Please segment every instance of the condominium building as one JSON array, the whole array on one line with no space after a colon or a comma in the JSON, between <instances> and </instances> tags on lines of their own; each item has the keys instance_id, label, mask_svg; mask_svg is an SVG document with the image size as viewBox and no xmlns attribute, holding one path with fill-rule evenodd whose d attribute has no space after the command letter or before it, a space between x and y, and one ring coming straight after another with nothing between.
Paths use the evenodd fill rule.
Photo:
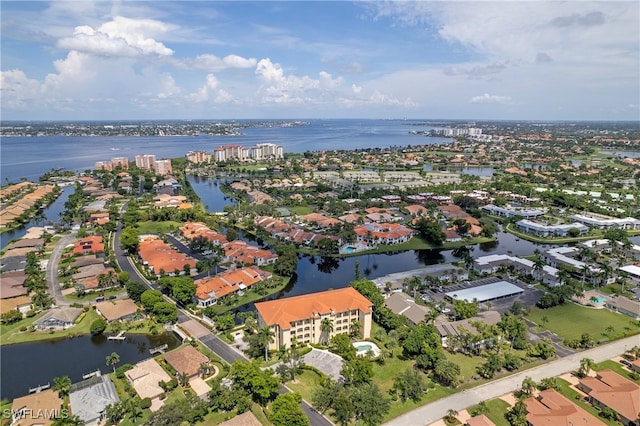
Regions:
<instances>
[{"instance_id":1,"label":"condominium building","mask_svg":"<svg viewBox=\"0 0 640 426\"><path fill-rule=\"evenodd\" d=\"M579 231L579 235L586 235L590 231L588 227L581 223L577 222L566 224L547 225L526 219L523 219L515 223L518 230L541 237L549 237L566 236L570 235L570 231L573 229L577 229Z\"/></svg>"},{"instance_id":2,"label":"condominium building","mask_svg":"<svg viewBox=\"0 0 640 426\"><path fill-rule=\"evenodd\" d=\"M169 159L165 159L163 160L156 160L154 169L156 174L164 176L165 175L171 174L173 173L172 169L171 160Z\"/></svg>"},{"instance_id":3,"label":"condominium building","mask_svg":"<svg viewBox=\"0 0 640 426\"><path fill-rule=\"evenodd\" d=\"M189 161L193 163L206 163L210 162L212 158L212 154L202 151L190 151L185 154L185 158Z\"/></svg>"},{"instance_id":4,"label":"condominium building","mask_svg":"<svg viewBox=\"0 0 640 426\"><path fill-rule=\"evenodd\" d=\"M300 343L313 343L328 342L334 335L351 332L355 322L359 322L359 333L362 338L368 338L371 332L372 320L372 303L352 287L257 303L255 304L258 315L258 322L260 327L268 327L275 333L275 338L269 345L270 350L290 346L294 340ZM331 327L326 327L322 324L331 324Z\"/></svg>"},{"instance_id":5,"label":"condominium building","mask_svg":"<svg viewBox=\"0 0 640 426\"><path fill-rule=\"evenodd\" d=\"M593 228L600 229L626 229L633 230L640 229L640 220L631 217L623 218L616 218L594 213L585 213L581 214L577 214L571 217L571 219Z\"/></svg>"},{"instance_id":6,"label":"condominium building","mask_svg":"<svg viewBox=\"0 0 640 426\"><path fill-rule=\"evenodd\" d=\"M126 157L117 157L111 159L111 164L113 169L114 169L119 166L124 170L127 170L129 167L129 159Z\"/></svg>"},{"instance_id":7,"label":"condominium building","mask_svg":"<svg viewBox=\"0 0 640 426\"><path fill-rule=\"evenodd\" d=\"M151 154L143 154L135 156L135 163L138 168L145 170L154 170L155 166L156 156Z\"/></svg>"},{"instance_id":8,"label":"condominium building","mask_svg":"<svg viewBox=\"0 0 640 426\"><path fill-rule=\"evenodd\" d=\"M214 157L215 161L220 162L231 160L245 161L250 158L250 149L239 145L221 145L223 146L216 147L214 151Z\"/></svg>"},{"instance_id":9,"label":"condominium building","mask_svg":"<svg viewBox=\"0 0 640 426\"><path fill-rule=\"evenodd\" d=\"M251 150L251 158L255 160L278 159L283 159L283 147L272 143L262 143L254 146Z\"/></svg>"},{"instance_id":10,"label":"condominium building","mask_svg":"<svg viewBox=\"0 0 640 426\"><path fill-rule=\"evenodd\" d=\"M502 207L491 204L482 207L482 209L486 211L490 214L496 216L505 217L509 218L519 216L526 219L536 218L545 214L545 211L541 209L519 209L507 207Z\"/></svg>"}]
</instances>

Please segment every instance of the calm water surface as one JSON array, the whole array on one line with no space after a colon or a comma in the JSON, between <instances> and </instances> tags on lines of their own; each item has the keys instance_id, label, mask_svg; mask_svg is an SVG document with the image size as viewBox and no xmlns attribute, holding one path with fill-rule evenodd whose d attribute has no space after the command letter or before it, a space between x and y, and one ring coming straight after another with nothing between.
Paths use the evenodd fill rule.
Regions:
<instances>
[{"instance_id":1,"label":"calm water surface","mask_svg":"<svg viewBox=\"0 0 640 426\"><path fill-rule=\"evenodd\" d=\"M106 357L115 351L120 357L120 362L117 366L127 363L133 364L139 361L150 357L149 349L166 344L172 349L178 346L179 340L171 333L165 333L161 335L128 335L124 342L108 341L105 336L82 336L67 339L2 346L2 351L0 359L0 383L1 397L10 399L27 394L29 389L49 382L53 387L53 377L68 375L73 383L81 381L83 375L100 369L104 374L112 370L106 363Z\"/></svg>"}]
</instances>

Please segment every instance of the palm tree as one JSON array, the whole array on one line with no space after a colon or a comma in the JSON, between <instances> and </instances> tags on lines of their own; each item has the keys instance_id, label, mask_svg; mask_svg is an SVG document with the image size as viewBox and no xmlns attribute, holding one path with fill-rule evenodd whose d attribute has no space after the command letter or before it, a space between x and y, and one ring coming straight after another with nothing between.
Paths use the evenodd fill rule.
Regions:
<instances>
[{"instance_id":1,"label":"palm tree","mask_svg":"<svg viewBox=\"0 0 640 426\"><path fill-rule=\"evenodd\" d=\"M333 332L334 328L331 318L327 317L326 317L321 321L320 328L323 336L325 336L324 340L326 345L327 344L328 344L330 334Z\"/></svg>"},{"instance_id":2,"label":"palm tree","mask_svg":"<svg viewBox=\"0 0 640 426\"><path fill-rule=\"evenodd\" d=\"M524 395L529 396L533 395L533 393L536 388L536 383L532 378L527 376L523 381L521 386L521 390Z\"/></svg>"},{"instance_id":3,"label":"palm tree","mask_svg":"<svg viewBox=\"0 0 640 426\"><path fill-rule=\"evenodd\" d=\"M252 334L257 330L257 325L258 325L256 320L254 317L250 317L245 320L245 324L244 327L245 333Z\"/></svg>"},{"instance_id":4,"label":"palm tree","mask_svg":"<svg viewBox=\"0 0 640 426\"><path fill-rule=\"evenodd\" d=\"M349 330L352 337L359 336L361 329L362 326L359 320L353 320L355 321L351 322Z\"/></svg>"},{"instance_id":5,"label":"palm tree","mask_svg":"<svg viewBox=\"0 0 640 426\"><path fill-rule=\"evenodd\" d=\"M456 417L459 413L454 409L449 409L446 416L446 420L451 423L455 421Z\"/></svg>"},{"instance_id":6,"label":"palm tree","mask_svg":"<svg viewBox=\"0 0 640 426\"><path fill-rule=\"evenodd\" d=\"M582 358L580 362L580 367L578 371L579 375L583 377L588 375L591 370L595 367L595 363L592 359L588 358Z\"/></svg>"},{"instance_id":7,"label":"palm tree","mask_svg":"<svg viewBox=\"0 0 640 426\"><path fill-rule=\"evenodd\" d=\"M549 318L547 316L543 316L541 319L541 321L543 325L543 327L547 328L546 327L546 325L549 321Z\"/></svg>"},{"instance_id":8,"label":"palm tree","mask_svg":"<svg viewBox=\"0 0 640 426\"><path fill-rule=\"evenodd\" d=\"M63 376L59 377L54 377L53 381L54 383L53 389L58 391L60 397L65 397L69 393L71 385L71 379L67 376Z\"/></svg>"},{"instance_id":9,"label":"palm tree","mask_svg":"<svg viewBox=\"0 0 640 426\"><path fill-rule=\"evenodd\" d=\"M119 363L120 361L120 357L116 352L112 352L111 354L106 357L106 365L114 367L113 368L113 372L115 373L115 365Z\"/></svg>"},{"instance_id":10,"label":"palm tree","mask_svg":"<svg viewBox=\"0 0 640 426\"><path fill-rule=\"evenodd\" d=\"M534 261L533 263L532 270L535 274L535 272L539 273L533 275L537 278L541 278L540 273L543 269L545 265L545 263L540 256L537 256Z\"/></svg>"},{"instance_id":11,"label":"palm tree","mask_svg":"<svg viewBox=\"0 0 640 426\"><path fill-rule=\"evenodd\" d=\"M184 372L182 373L177 373L177 378L180 385L184 387L188 386L189 382L189 376Z\"/></svg>"},{"instance_id":12,"label":"palm tree","mask_svg":"<svg viewBox=\"0 0 640 426\"><path fill-rule=\"evenodd\" d=\"M262 346L264 344L265 356L265 362L268 361L269 344L274 341L275 333L267 326L259 330L258 335L258 340Z\"/></svg>"}]
</instances>

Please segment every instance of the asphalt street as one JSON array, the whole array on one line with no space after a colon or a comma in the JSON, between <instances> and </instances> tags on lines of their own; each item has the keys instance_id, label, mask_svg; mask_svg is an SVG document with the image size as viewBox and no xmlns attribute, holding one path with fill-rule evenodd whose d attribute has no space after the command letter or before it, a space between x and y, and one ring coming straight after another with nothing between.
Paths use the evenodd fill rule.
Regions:
<instances>
[{"instance_id":1,"label":"asphalt street","mask_svg":"<svg viewBox=\"0 0 640 426\"><path fill-rule=\"evenodd\" d=\"M386 423L387 426L417 426L428 425L446 416L449 409L460 411L484 401L495 398L519 389L525 377L530 377L536 381L549 377L555 377L579 369L580 359L589 358L598 363L624 353L626 349L638 345L640 341L638 335L627 338L558 359L537 367L449 396L415 409Z\"/></svg>"}]
</instances>

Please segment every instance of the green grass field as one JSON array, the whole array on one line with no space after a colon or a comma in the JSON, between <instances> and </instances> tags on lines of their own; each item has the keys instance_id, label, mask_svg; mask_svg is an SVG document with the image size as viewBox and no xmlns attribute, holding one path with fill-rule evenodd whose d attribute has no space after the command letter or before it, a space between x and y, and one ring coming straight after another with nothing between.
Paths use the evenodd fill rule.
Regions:
<instances>
[{"instance_id":1,"label":"green grass field","mask_svg":"<svg viewBox=\"0 0 640 426\"><path fill-rule=\"evenodd\" d=\"M595 309L586 307L573 303L565 303L567 304L557 306L547 309L532 308L530 312L527 316L528 319L540 325L543 323L542 318L545 317L549 320L544 327L555 333L563 339L579 339L583 333L589 333L594 340L598 341L606 334L605 329L609 326L614 328L614 334L620 335L624 332L628 335L632 335L640 332L639 323L624 315L615 313L605 309Z\"/></svg>"},{"instance_id":2,"label":"green grass field","mask_svg":"<svg viewBox=\"0 0 640 426\"><path fill-rule=\"evenodd\" d=\"M486 401L486 405L489 411L485 415L498 426L511 426L507 420L504 416L510 407L508 403L503 400L499 399L495 399ZM467 409L471 413L477 406L477 405Z\"/></svg>"},{"instance_id":3,"label":"green grass field","mask_svg":"<svg viewBox=\"0 0 640 426\"><path fill-rule=\"evenodd\" d=\"M171 232L176 230L184 224L180 222L169 221L159 222L148 221L146 222L138 222L138 229L140 234L163 234Z\"/></svg>"},{"instance_id":4,"label":"green grass field","mask_svg":"<svg viewBox=\"0 0 640 426\"><path fill-rule=\"evenodd\" d=\"M44 314L35 315L35 317L24 319L14 324L0 326L0 344L11 344L54 339L78 335L89 334L91 323L100 317L95 310L90 309L80 323L68 329L51 333L50 332L28 331L20 331L20 328L25 327L29 328L35 321Z\"/></svg>"},{"instance_id":5,"label":"green grass field","mask_svg":"<svg viewBox=\"0 0 640 426\"><path fill-rule=\"evenodd\" d=\"M321 376L314 371L308 370L304 370L303 373L296 378L296 382L287 382L286 385L292 390L299 393L305 401L311 402L313 394L315 390L320 388Z\"/></svg>"}]
</instances>

